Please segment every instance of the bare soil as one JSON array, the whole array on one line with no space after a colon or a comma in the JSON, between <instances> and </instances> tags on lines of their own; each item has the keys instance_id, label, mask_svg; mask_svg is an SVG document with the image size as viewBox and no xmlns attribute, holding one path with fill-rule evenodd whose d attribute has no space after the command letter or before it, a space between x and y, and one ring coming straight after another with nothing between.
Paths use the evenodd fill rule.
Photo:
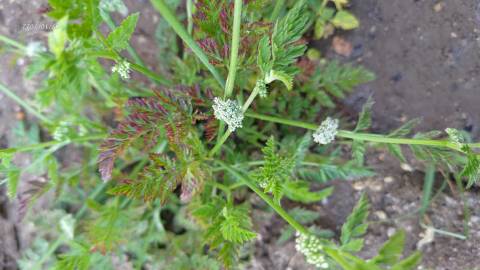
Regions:
<instances>
[{"instance_id":1,"label":"bare soil","mask_svg":"<svg viewBox=\"0 0 480 270\"><path fill-rule=\"evenodd\" d=\"M374 71L378 77L375 81L360 87L345 101L345 105L358 111L368 96L372 94L376 102L374 109L374 131L385 132L412 118L422 117L424 121L419 130L443 129L447 127L453 127L472 132L473 137L478 139L480 134L479 86L480 58L480 3L476 0L447 0L443 1L423 0L352 0L352 10L361 20L361 28L347 33L335 33L352 44L354 52L348 57L335 55L331 47L331 38L312 44L326 50L328 55L346 61L355 61ZM421 167L413 161L403 166L384 152L370 152L367 163L378 172L377 176L355 182L335 181L335 193L328 201L314 206L322 215L318 225L338 232L346 217L362 192L367 192L373 206L371 220L375 221L370 228L366 240L367 249L361 255L367 257L372 256L385 240L397 229L405 229L408 235L406 252L414 251L426 230L421 227L418 215L406 215L414 212L420 207L423 179ZM466 193L466 201L472 212L469 224L470 232L468 241L436 233L432 242L423 245L424 258L421 269L448 270L480 270L480 202L478 189ZM293 241L281 246L275 244L283 221L274 215L268 215L259 212L255 214L262 240L256 242L256 255L248 269L312 269L305 265L302 256L295 251ZM27 42L33 40L45 40L46 30L22 31L24 24L51 24L41 13L46 4L44 0L26 1L0 0L0 33ZM7 201L3 189L0 193L0 269L14 269L14 263L20 252L27 244L30 233L24 224L15 220L16 203ZM463 205L457 190L447 187L445 192L439 195L428 210L426 219L421 221L438 229L461 234L463 230ZM146 1L127 1L131 11L141 11L142 15L134 39L134 45L149 65L155 66L156 54L153 38L158 17ZM34 93L36 85L35 81L24 80L25 59L17 58L9 54L0 53L0 81L11 88L19 95L26 98ZM22 117L20 108L7 97L0 95L0 146L7 147L13 140L11 129ZM442 178L437 176L436 182L440 185ZM27 157L21 162L29 162Z\"/></svg>"}]
</instances>

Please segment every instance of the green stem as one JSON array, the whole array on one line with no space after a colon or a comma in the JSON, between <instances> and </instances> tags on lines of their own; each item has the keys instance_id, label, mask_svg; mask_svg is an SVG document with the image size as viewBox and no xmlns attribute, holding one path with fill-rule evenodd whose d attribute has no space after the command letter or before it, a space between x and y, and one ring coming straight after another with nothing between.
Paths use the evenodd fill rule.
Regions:
<instances>
[{"instance_id":1,"label":"green stem","mask_svg":"<svg viewBox=\"0 0 480 270\"><path fill-rule=\"evenodd\" d=\"M19 97L11 90L6 86L1 83L0 84L0 91L4 93L7 96L12 99L25 109L27 111L38 118L39 119L43 122L48 123L52 123L52 121L46 117L37 110L30 105L24 101Z\"/></svg>"},{"instance_id":2,"label":"green stem","mask_svg":"<svg viewBox=\"0 0 480 270\"><path fill-rule=\"evenodd\" d=\"M69 143L80 143L95 140L101 140L105 138L107 134L95 134L97 135L92 135L81 137L74 138L69 140L61 141L54 141L56 140L26 146L15 148L0 149L0 153L5 152L9 153L24 152L40 149L41 149L60 144Z\"/></svg>"},{"instance_id":3,"label":"green stem","mask_svg":"<svg viewBox=\"0 0 480 270\"><path fill-rule=\"evenodd\" d=\"M17 49L24 50L26 49L26 46L6 36L0 34L0 41L4 43L17 48Z\"/></svg>"},{"instance_id":4,"label":"green stem","mask_svg":"<svg viewBox=\"0 0 480 270\"><path fill-rule=\"evenodd\" d=\"M222 88L225 88L225 83L223 79L219 73L213 65L211 65L207 56L203 51L197 44L191 35L189 35L177 18L167 5L164 0L151 0L152 4L155 8L160 13L173 29L180 37L190 48L199 59L207 68L218 82Z\"/></svg>"},{"instance_id":5,"label":"green stem","mask_svg":"<svg viewBox=\"0 0 480 270\"><path fill-rule=\"evenodd\" d=\"M246 185L253 191L271 207L289 224L296 230L301 233L305 234L309 234L309 232L304 226L299 223L284 210L280 205L276 203L266 194L259 189L248 177L249 176L244 176L226 164L220 161L217 161L225 170L229 172L241 181Z\"/></svg>"},{"instance_id":6,"label":"green stem","mask_svg":"<svg viewBox=\"0 0 480 270\"><path fill-rule=\"evenodd\" d=\"M338 130L337 137L350 139L364 141L379 143L395 144L416 145L421 145L434 147L438 147L449 148L454 150L461 151L461 149L455 144L447 140L438 140L420 139L398 138L389 137L382 135L366 133L358 133L350 131ZM254 113L245 113L245 116L261 120L307 129L312 130L316 130L318 127L318 125L292 120L271 116ZM476 148L480 147L480 143L472 143L466 145Z\"/></svg>"},{"instance_id":7,"label":"green stem","mask_svg":"<svg viewBox=\"0 0 480 270\"><path fill-rule=\"evenodd\" d=\"M224 98L229 98L233 91L234 85L237 69L238 55L240 40L241 17L242 11L242 6L243 0L235 0L234 5L233 33L232 35L231 48L230 62L228 75L225 89L224 94Z\"/></svg>"}]
</instances>

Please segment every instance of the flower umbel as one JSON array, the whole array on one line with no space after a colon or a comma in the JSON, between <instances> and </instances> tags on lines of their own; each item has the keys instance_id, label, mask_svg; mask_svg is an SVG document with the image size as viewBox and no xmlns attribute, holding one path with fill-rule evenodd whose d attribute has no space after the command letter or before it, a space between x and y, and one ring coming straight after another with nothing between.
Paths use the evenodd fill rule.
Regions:
<instances>
[{"instance_id":1,"label":"flower umbel","mask_svg":"<svg viewBox=\"0 0 480 270\"><path fill-rule=\"evenodd\" d=\"M304 255L308 263L320 268L327 269L329 265L323 252L323 247L319 239L313 235L304 234L297 232L296 235L297 236L296 241L296 249Z\"/></svg>"},{"instance_id":2,"label":"flower umbel","mask_svg":"<svg viewBox=\"0 0 480 270\"><path fill-rule=\"evenodd\" d=\"M335 137L338 132L338 129L339 123L338 119L333 119L329 117L327 117L320 125L312 136L313 136L315 142L321 144L328 144L334 141Z\"/></svg>"},{"instance_id":3,"label":"flower umbel","mask_svg":"<svg viewBox=\"0 0 480 270\"><path fill-rule=\"evenodd\" d=\"M241 106L235 101L229 99L225 100L215 97L213 106L214 112L215 117L220 120L224 121L232 132L238 128L242 128L242 122L244 117Z\"/></svg>"},{"instance_id":4,"label":"flower umbel","mask_svg":"<svg viewBox=\"0 0 480 270\"><path fill-rule=\"evenodd\" d=\"M130 64L128 61L124 60L121 61L116 63L117 64L112 67L112 72L115 73L115 72L119 74L121 78L125 79L129 79L130 77Z\"/></svg>"}]
</instances>

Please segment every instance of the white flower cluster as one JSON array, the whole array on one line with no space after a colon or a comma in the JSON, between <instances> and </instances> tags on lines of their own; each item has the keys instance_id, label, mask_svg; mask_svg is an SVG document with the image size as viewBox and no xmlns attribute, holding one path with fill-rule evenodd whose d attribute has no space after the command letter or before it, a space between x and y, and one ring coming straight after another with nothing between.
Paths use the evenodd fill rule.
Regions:
<instances>
[{"instance_id":1,"label":"white flower cluster","mask_svg":"<svg viewBox=\"0 0 480 270\"><path fill-rule=\"evenodd\" d=\"M25 54L29 57L33 57L41 53L46 51L46 49L41 42L37 41L33 41L33 42L28 43L26 47L25 48Z\"/></svg>"},{"instance_id":2,"label":"white flower cluster","mask_svg":"<svg viewBox=\"0 0 480 270\"><path fill-rule=\"evenodd\" d=\"M236 130L237 128L241 128L244 116L242 110L241 106L235 101L229 99L225 100L215 97L213 106L214 112L215 117L220 120L224 121L232 132Z\"/></svg>"},{"instance_id":3,"label":"white flower cluster","mask_svg":"<svg viewBox=\"0 0 480 270\"><path fill-rule=\"evenodd\" d=\"M448 128L444 130L448 135L451 141L457 145L457 146L462 147L463 145L464 139L460 132L456 129L452 128Z\"/></svg>"},{"instance_id":4,"label":"white flower cluster","mask_svg":"<svg viewBox=\"0 0 480 270\"><path fill-rule=\"evenodd\" d=\"M262 79L258 79L260 80L257 80L254 91L258 91L258 95L262 98L265 98L267 95L267 87L265 81Z\"/></svg>"},{"instance_id":5,"label":"white flower cluster","mask_svg":"<svg viewBox=\"0 0 480 270\"><path fill-rule=\"evenodd\" d=\"M323 121L312 136L313 136L315 142L321 144L328 144L333 141L334 141L335 137L338 132L338 129L339 123L338 119L333 119L329 117L327 117L327 119Z\"/></svg>"},{"instance_id":6,"label":"white flower cluster","mask_svg":"<svg viewBox=\"0 0 480 270\"><path fill-rule=\"evenodd\" d=\"M55 129L52 135L55 141L64 141L68 139L69 139L69 135L70 131L71 123L66 121L63 121L59 123L59 124Z\"/></svg>"},{"instance_id":7,"label":"white flower cluster","mask_svg":"<svg viewBox=\"0 0 480 270\"><path fill-rule=\"evenodd\" d=\"M327 269L329 265L323 252L323 247L319 239L312 235L308 235L297 232L296 235L297 236L296 241L296 249L304 255L308 263L313 265L318 268Z\"/></svg>"},{"instance_id":8,"label":"white flower cluster","mask_svg":"<svg viewBox=\"0 0 480 270\"><path fill-rule=\"evenodd\" d=\"M121 61L116 63L112 68L112 72L115 73L115 72L119 74L121 78L125 79L125 80L130 78L130 64L128 61L124 60Z\"/></svg>"}]
</instances>

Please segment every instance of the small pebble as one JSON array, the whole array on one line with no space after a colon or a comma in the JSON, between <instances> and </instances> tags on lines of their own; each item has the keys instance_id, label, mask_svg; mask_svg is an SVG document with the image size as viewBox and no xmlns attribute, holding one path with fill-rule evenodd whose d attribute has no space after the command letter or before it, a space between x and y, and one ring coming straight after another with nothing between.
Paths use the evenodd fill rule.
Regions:
<instances>
[{"instance_id":1,"label":"small pebble","mask_svg":"<svg viewBox=\"0 0 480 270\"><path fill-rule=\"evenodd\" d=\"M445 3L441 2L440 2L436 4L435 4L433 8L436 13L437 11L437 13L443 10Z\"/></svg>"},{"instance_id":2,"label":"small pebble","mask_svg":"<svg viewBox=\"0 0 480 270\"><path fill-rule=\"evenodd\" d=\"M384 182L387 183L392 183L394 180L394 178L390 176L388 176L384 178Z\"/></svg>"},{"instance_id":3,"label":"small pebble","mask_svg":"<svg viewBox=\"0 0 480 270\"><path fill-rule=\"evenodd\" d=\"M380 211L375 211L374 213L379 219L380 220L385 220L387 219L387 215L384 211L378 210Z\"/></svg>"},{"instance_id":4,"label":"small pebble","mask_svg":"<svg viewBox=\"0 0 480 270\"><path fill-rule=\"evenodd\" d=\"M409 172L413 172L414 170L410 165L406 163L402 163L400 166L402 170Z\"/></svg>"}]
</instances>

